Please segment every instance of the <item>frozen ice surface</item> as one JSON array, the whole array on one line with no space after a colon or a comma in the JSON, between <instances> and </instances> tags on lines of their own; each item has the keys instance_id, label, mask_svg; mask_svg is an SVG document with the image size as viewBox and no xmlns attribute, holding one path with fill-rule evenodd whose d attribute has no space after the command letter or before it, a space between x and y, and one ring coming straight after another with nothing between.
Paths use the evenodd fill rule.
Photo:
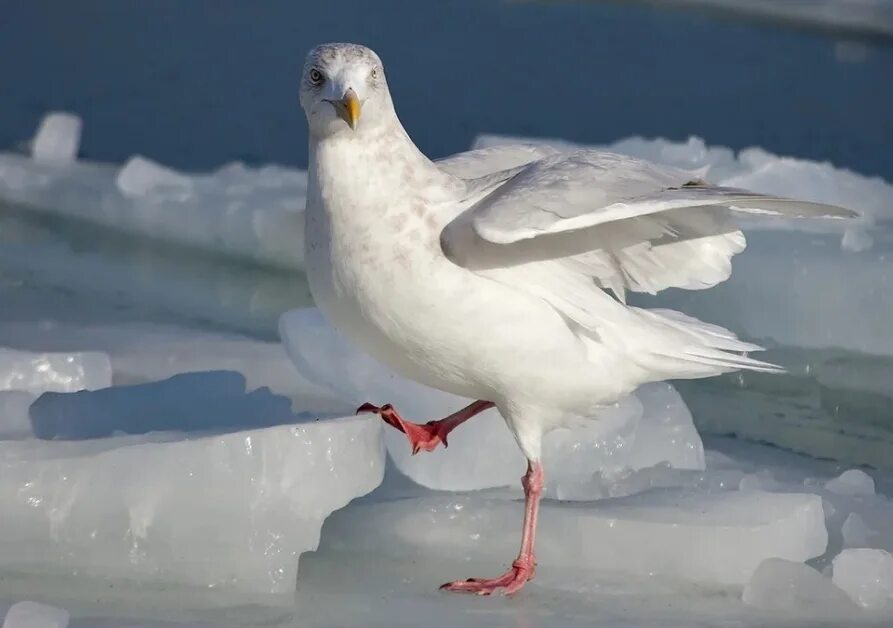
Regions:
<instances>
[{"instance_id":1,"label":"frozen ice surface","mask_svg":"<svg viewBox=\"0 0 893 628\"><path fill-rule=\"evenodd\" d=\"M66 610L47 605L29 601L22 601L15 604L9 609L3 623L2 628L67 628L69 621L69 614Z\"/></svg>"},{"instance_id":2,"label":"frozen ice surface","mask_svg":"<svg viewBox=\"0 0 893 628\"><path fill-rule=\"evenodd\" d=\"M704 469L703 448L684 402L668 383L647 386L604 412L598 421L583 421L579 427L552 431L545 439L543 459L547 472L547 490L569 498L590 498L594 493L605 494L611 478L627 471L641 469L662 463L680 469ZM280 334L287 351L304 377L333 391L356 407L367 401L379 405L390 402L407 419L420 422L442 417L471 402L399 377L371 357L353 347L314 307L289 311L280 319ZM491 409L450 433L450 447L413 457L404 434L392 429L385 430L385 440L391 457L400 471L423 486L445 490L469 490L517 484L526 463L498 412ZM594 478L602 480L594 488Z\"/></svg>"},{"instance_id":3,"label":"frozen ice surface","mask_svg":"<svg viewBox=\"0 0 893 628\"><path fill-rule=\"evenodd\" d=\"M103 353L93 351L65 353L37 353L0 347L0 390L22 390L37 393L46 391L71 392L85 389L93 390L111 385L111 366L108 356Z\"/></svg>"},{"instance_id":4,"label":"frozen ice surface","mask_svg":"<svg viewBox=\"0 0 893 628\"><path fill-rule=\"evenodd\" d=\"M776 556L800 562L823 554L827 541L820 497L806 494L724 492L712 495L686 490L666 490L595 503L544 501L541 509L537 551L539 571L575 569L632 574L643 577L660 576L716 586L746 584L762 560ZM491 561L495 569L516 554L523 507L522 502L498 497L479 497L472 495L431 495L355 506L333 517L326 529L331 548L351 552L382 552L393 558L410 556L435 561L442 556L454 561Z\"/></svg>"},{"instance_id":5,"label":"frozen ice surface","mask_svg":"<svg viewBox=\"0 0 893 628\"><path fill-rule=\"evenodd\" d=\"M843 495L875 495L875 487L874 480L866 473L858 469L851 469L842 473L841 475L826 482L825 487L828 491Z\"/></svg>"},{"instance_id":6,"label":"frozen ice surface","mask_svg":"<svg viewBox=\"0 0 893 628\"><path fill-rule=\"evenodd\" d=\"M40 163L59 164L75 162L79 148L82 125L82 120L77 116L69 113L57 112L48 114L43 118L32 141L31 151L33 160Z\"/></svg>"},{"instance_id":7,"label":"frozen ice surface","mask_svg":"<svg viewBox=\"0 0 893 628\"><path fill-rule=\"evenodd\" d=\"M19 439L34 436L29 416L29 407L36 398L35 394L27 391L13 390L0 390L0 440Z\"/></svg>"},{"instance_id":8,"label":"frozen ice surface","mask_svg":"<svg viewBox=\"0 0 893 628\"><path fill-rule=\"evenodd\" d=\"M116 184L118 188L126 197L138 197L153 193L170 197L176 200L182 200L188 197L192 191L191 181L188 177L141 156L137 155L132 157L122 166L116 178Z\"/></svg>"},{"instance_id":9,"label":"frozen ice surface","mask_svg":"<svg viewBox=\"0 0 893 628\"><path fill-rule=\"evenodd\" d=\"M881 609L893 603L893 555L881 549L856 548L843 550L833 561L833 582L842 589L858 604L868 609Z\"/></svg>"},{"instance_id":10,"label":"frozen ice surface","mask_svg":"<svg viewBox=\"0 0 893 628\"><path fill-rule=\"evenodd\" d=\"M0 500L4 505L0 526L0 567L21 573L86 577L226 588L257 593L287 593L294 590L299 554L317 548L322 522L332 511L375 488L381 480L385 463L379 422L367 417L352 417L212 435L170 432L82 441L0 441Z\"/></svg>"},{"instance_id":11,"label":"frozen ice surface","mask_svg":"<svg viewBox=\"0 0 893 628\"><path fill-rule=\"evenodd\" d=\"M838 616L847 612L852 613L856 608L845 592L840 589L829 579L813 568L805 564L777 558L769 558L760 563L744 590L742 596L743 601L749 605L769 610Z\"/></svg>"}]
</instances>

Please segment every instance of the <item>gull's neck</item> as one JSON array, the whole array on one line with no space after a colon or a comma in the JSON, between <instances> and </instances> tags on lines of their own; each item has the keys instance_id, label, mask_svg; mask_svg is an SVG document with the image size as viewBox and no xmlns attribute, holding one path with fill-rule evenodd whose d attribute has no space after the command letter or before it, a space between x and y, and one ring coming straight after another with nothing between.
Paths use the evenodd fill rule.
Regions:
<instances>
[{"instance_id":1,"label":"gull's neck","mask_svg":"<svg viewBox=\"0 0 893 628\"><path fill-rule=\"evenodd\" d=\"M375 126L365 127L361 124L356 131L346 131L327 137L316 137L311 133L309 144L309 166L310 186L316 185L322 200L347 196L344 202L356 202L363 198L369 199L384 193L390 196L397 194L412 194L436 201L456 188L458 181L441 170L418 149L405 130L396 115L392 115Z\"/></svg>"}]
</instances>

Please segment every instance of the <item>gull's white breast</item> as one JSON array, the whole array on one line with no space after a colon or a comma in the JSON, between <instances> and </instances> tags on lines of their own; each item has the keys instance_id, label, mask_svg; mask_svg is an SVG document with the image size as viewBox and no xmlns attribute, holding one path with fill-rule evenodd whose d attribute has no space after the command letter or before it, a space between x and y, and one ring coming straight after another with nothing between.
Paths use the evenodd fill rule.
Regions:
<instances>
[{"instance_id":1,"label":"gull's white breast","mask_svg":"<svg viewBox=\"0 0 893 628\"><path fill-rule=\"evenodd\" d=\"M542 364L550 364L559 372L564 364L586 364L582 348L552 307L527 294L475 274L447 260L439 244L440 230L459 210L458 205L425 197L431 187L442 189L445 182L428 180L447 175L416 168L385 148L345 142L330 142L318 146L312 156L306 216L306 269L314 298L327 317L346 335L396 372L431 386L463 396L497 401L522 395L522 391L536 391L540 386L555 389Z\"/></svg>"}]
</instances>

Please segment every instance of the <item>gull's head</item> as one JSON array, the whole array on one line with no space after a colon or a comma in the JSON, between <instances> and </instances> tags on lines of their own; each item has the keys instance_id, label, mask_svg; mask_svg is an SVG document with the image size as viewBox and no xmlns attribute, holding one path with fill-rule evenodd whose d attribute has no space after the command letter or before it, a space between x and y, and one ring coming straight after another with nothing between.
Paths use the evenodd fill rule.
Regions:
<instances>
[{"instance_id":1,"label":"gull's head","mask_svg":"<svg viewBox=\"0 0 893 628\"><path fill-rule=\"evenodd\" d=\"M339 134L349 134L370 129L393 119L393 107L385 79L381 61L376 53L370 49L356 44L332 43L317 46L308 53L303 71L300 88L300 102L305 112L312 135L321 138Z\"/></svg>"}]
</instances>

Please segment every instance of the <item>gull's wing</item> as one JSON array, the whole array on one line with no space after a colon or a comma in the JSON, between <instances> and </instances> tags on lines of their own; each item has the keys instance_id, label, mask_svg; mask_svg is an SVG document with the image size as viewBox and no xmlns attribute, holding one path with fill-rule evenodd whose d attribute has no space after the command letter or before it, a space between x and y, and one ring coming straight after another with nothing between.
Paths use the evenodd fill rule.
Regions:
<instances>
[{"instance_id":1,"label":"gull's wing","mask_svg":"<svg viewBox=\"0 0 893 628\"><path fill-rule=\"evenodd\" d=\"M529 164L473 206L473 225L476 232L488 241L505 244L546 234L564 232L685 207L717 205L737 211L791 217L856 217L853 212L832 206L761 195L742 190L707 185L689 172L607 152L582 150L549 156Z\"/></svg>"},{"instance_id":2,"label":"gull's wing","mask_svg":"<svg viewBox=\"0 0 893 628\"><path fill-rule=\"evenodd\" d=\"M552 148L545 145L525 144L511 144L478 149L464 152L440 159L435 162L440 169L454 176L464 179L474 179L498 172L510 170L558 153L557 149Z\"/></svg>"},{"instance_id":3,"label":"gull's wing","mask_svg":"<svg viewBox=\"0 0 893 628\"><path fill-rule=\"evenodd\" d=\"M583 150L569 153L552 154L500 174L482 168L475 173L479 178L468 182L468 209L445 228L441 240L445 253L457 263L475 270L506 268L543 260L558 260L613 290L622 299L625 290L653 292L669 287L694 289L712 286L729 277L731 257L745 248L744 237L734 224L735 213L755 213L791 217L855 218L856 213L832 206L761 195L742 190L712 186L685 171L607 152ZM473 164L465 172L474 172Z\"/></svg>"}]
</instances>

